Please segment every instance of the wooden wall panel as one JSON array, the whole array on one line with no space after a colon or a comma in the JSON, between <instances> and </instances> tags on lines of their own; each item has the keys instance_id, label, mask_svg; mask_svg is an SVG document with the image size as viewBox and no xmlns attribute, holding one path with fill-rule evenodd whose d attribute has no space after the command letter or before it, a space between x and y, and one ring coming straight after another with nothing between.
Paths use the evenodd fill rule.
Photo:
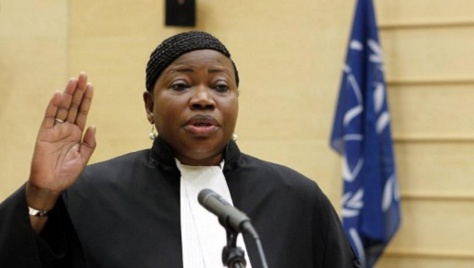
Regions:
<instances>
[{"instance_id":1,"label":"wooden wall panel","mask_svg":"<svg viewBox=\"0 0 474 268\"><path fill-rule=\"evenodd\" d=\"M471 267L474 263L474 241L471 230L474 223L474 218L466 215L472 215L473 211L472 200L468 199L451 200L447 199L425 199L406 197L402 197L402 210L403 222L401 228L385 252L384 256L376 267L414 267Z\"/></svg>"},{"instance_id":2,"label":"wooden wall panel","mask_svg":"<svg viewBox=\"0 0 474 268\"><path fill-rule=\"evenodd\" d=\"M399 232L391 244L391 248L396 252L402 251L416 253L432 253L434 258L436 254L456 257L463 256L470 256L474 261L474 234L471 227L474 226L474 217L466 217L466 215L474 215L474 206L472 206L472 200L458 201L432 200L424 200L405 198L402 197L402 209L403 223Z\"/></svg>"},{"instance_id":3,"label":"wooden wall panel","mask_svg":"<svg viewBox=\"0 0 474 268\"><path fill-rule=\"evenodd\" d=\"M440 84L442 85L420 83L419 85L389 85L388 94L392 121L393 133L396 140L413 139L470 139L474 140L474 122L470 115L474 113L474 105L472 105L474 98L474 84Z\"/></svg>"},{"instance_id":4,"label":"wooden wall panel","mask_svg":"<svg viewBox=\"0 0 474 268\"><path fill-rule=\"evenodd\" d=\"M469 44L474 44L474 24L473 27L423 29L388 30L381 33L382 45L385 54L386 68L387 81L435 80L444 79L461 79L472 78L472 71L474 68L474 53L472 53L472 48Z\"/></svg>"},{"instance_id":5,"label":"wooden wall panel","mask_svg":"<svg viewBox=\"0 0 474 268\"><path fill-rule=\"evenodd\" d=\"M396 144L397 167L402 201L403 220L401 228L377 267L472 267L474 263L474 244L471 230L474 225L473 209L474 201L474 169L470 159L474 153L474 123L470 117L474 110L471 103L474 98L474 50L470 44L474 42L474 21L472 17L474 2L469 0L439 1L380 0L376 1L381 33L381 41L385 56L393 134Z\"/></svg>"},{"instance_id":6,"label":"wooden wall panel","mask_svg":"<svg viewBox=\"0 0 474 268\"><path fill-rule=\"evenodd\" d=\"M474 144L471 142L397 142L395 148L397 155L397 167L400 187L402 195L429 196L450 197L462 196L471 197L474 202L474 165L472 165L472 156L474 152Z\"/></svg>"},{"instance_id":7,"label":"wooden wall panel","mask_svg":"<svg viewBox=\"0 0 474 268\"><path fill-rule=\"evenodd\" d=\"M421 268L425 267L434 268L444 268L448 267L457 268L472 268L473 261L469 259L459 258L454 258L436 257L421 255L412 256L400 255L400 254L395 256L391 255L385 255L377 265L376 267L385 268Z\"/></svg>"},{"instance_id":8,"label":"wooden wall panel","mask_svg":"<svg viewBox=\"0 0 474 268\"><path fill-rule=\"evenodd\" d=\"M473 21L472 10L474 10L474 2L470 0L415 0L374 0L380 25L394 24L410 24L418 22L429 23L455 21Z\"/></svg>"}]
</instances>

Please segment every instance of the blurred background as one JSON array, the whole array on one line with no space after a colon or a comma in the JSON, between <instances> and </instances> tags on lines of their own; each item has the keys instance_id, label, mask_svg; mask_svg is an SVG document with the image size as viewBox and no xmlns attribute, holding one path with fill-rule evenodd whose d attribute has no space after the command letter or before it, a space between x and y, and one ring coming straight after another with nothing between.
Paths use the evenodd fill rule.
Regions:
<instances>
[{"instance_id":1,"label":"blurred background","mask_svg":"<svg viewBox=\"0 0 474 268\"><path fill-rule=\"evenodd\" d=\"M356 1L338 0L239 0L197 0L196 27L165 27L165 1L137 0L0 0L0 202L28 179L32 150L45 107L54 91L63 88L69 78L85 70L95 87L95 98L88 123L96 125L98 144L92 162L102 161L125 153L150 147L148 136L150 126L146 119L142 96L145 89L145 67L150 53L164 38L182 31L193 29L207 31L219 38L229 49L240 73L240 113L237 127L238 143L243 152L291 167L315 180L339 210L341 197L341 159L329 146L329 138ZM402 225L376 267L474 267L474 165L471 158L474 152L474 0L374 0L384 58L402 209Z\"/></svg>"}]
</instances>

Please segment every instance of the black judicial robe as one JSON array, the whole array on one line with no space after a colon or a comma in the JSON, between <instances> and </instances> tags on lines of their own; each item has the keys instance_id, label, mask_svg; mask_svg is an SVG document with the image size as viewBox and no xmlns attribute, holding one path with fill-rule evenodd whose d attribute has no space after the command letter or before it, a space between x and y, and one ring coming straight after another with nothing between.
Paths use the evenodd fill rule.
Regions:
<instances>
[{"instance_id":1,"label":"black judicial robe","mask_svg":"<svg viewBox=\"0 0 474 268\"><path fill-rule=\"evenodd\" d=\"M36 235L30 226L25 195L24 186L0 205L0 267L104 267L108 268L135 267L146 268L150 267L182 268L182 256L180 222L180 175L169 147L158 138L151 149L132 153L100 163L89 165L71 189L65 192L54 208L40 236ZM357 267L357 262L345 236L338 217L329 201L315 182L289 168L255 158L241 152L232 140L226 148L224 172L234 205L249 216L261 239L269 268ZM258 251L252 239L244 235L249 257L254 268L261 267Z\"/></svg>"}]
</instances>

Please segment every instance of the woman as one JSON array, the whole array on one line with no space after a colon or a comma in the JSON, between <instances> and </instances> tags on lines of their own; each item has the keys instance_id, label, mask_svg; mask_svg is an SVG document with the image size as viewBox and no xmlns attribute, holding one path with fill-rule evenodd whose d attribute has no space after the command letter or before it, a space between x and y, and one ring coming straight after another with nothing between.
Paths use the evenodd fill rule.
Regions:
<instances>
[{"instance_id":1,"label":"woman","mask_svg":"<svg viewBox=\"0 0 474 268\"><path fill-rule=\"evenodd\" d=\"M216 218L197 204L197 193L204 188L211 188L248 215L260 236L269 267L355 267L356 261L347 242L336 213L326 197L314 182L291 169L243 154L232 139L238 112L238 72L229 52L219 40L207 33L192 31L169 37L152 52L146 71L146 91L143 96L148 120L159 132L151 149L139 151L85 167L96 146L94 127L84 128L93 95L93 86L87 83L87 76L82 72L77 79L71 79L63 93L56 92L49 103L38 136L33 157L30 177L27 184L0 205L0 265L4 267L222 267L221 250L226 242L225 231L218 223ZM247 267L262 267L258 252L251 238L245 237L237 243L247 254Z\"/></svg>"}]
</instances>

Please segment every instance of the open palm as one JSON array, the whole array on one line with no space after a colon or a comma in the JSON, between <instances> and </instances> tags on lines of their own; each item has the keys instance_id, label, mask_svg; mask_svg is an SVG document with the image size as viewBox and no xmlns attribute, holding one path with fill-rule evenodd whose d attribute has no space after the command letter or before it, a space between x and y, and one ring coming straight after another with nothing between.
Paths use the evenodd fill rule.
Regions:
<instances>
[{"instance_id":1,"label":"open palm","mask_svg":"<svg viewBox=\"0 0 474 268\"><path fill-rule=\"evenodd\" d=\"M48 105L36 141L32 162L29 183L39 188L53 191L59 194L70 187L82 172L90 158L96 146L95 135L95 127L90 127L84 132L85 124L90 107L93 95L93 89L92 85L87 83L87 74L81 73L78 78L72 78L68 83L64 92L55 92Z\"/></svg>"}]
</instances>

